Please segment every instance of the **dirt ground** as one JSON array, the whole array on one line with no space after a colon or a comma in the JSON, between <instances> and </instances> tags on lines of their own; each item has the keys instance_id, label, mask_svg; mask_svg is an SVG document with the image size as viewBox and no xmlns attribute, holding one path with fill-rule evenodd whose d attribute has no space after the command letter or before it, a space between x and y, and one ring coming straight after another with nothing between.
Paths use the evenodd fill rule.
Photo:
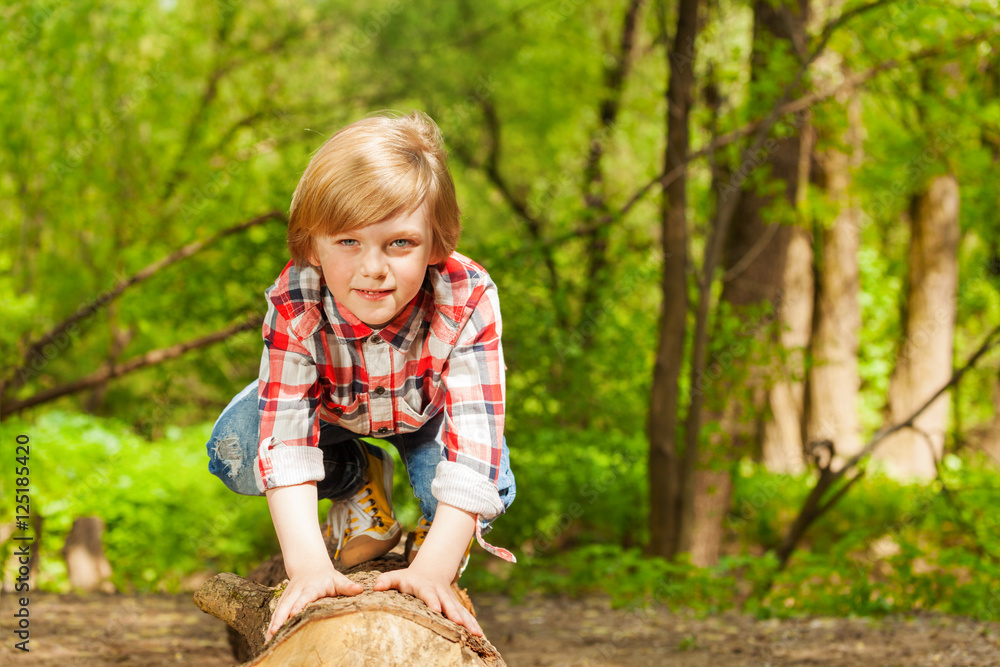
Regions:
<instances>
[{"instance_id":1,"label":"dirt ground","mask_svg":"<svg viewBox=\"0 0 1000 667\"><path fill-rule=\"evenodd\" d=\"M760 621L733 613L702 620L665 610L612 610L605 599L535 598L513 604L503 595L477 595L477 611L485 632L511 666L664 665L683 667L707 667L791 665L802 666L1000 666L1000 626L931 614L912 619L809 619ZM112 665L156 666L182 664L214 667L232 664L222 622L204 614L194 606L189 595L59 595L32 593L30 600L30 654L13 648L17 599L6 592L0 602L0 664L41 666Z\"/></svg>"}]
</instances>

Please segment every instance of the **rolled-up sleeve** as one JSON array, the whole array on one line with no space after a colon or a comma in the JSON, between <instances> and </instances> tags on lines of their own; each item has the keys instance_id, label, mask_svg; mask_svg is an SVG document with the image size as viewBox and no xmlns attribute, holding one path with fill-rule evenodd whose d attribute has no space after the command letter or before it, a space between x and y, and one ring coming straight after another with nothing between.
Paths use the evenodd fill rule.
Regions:
<instances>
[{"instance_id":1,"label":"rolled-up sleeve","mask_svg":"<svg viewBox=\"0 0 1000 667\"><path fill-rule=\"evenodd\" d=\"M465 320L442 374L446 395L443 435L445 447L445 457L438 465L431 492L437 500L489 519L504 512L497 488L503 442L505 401L505 371L501 341L502 327L496 286L487 278L481 285L477 286L465 309Z\"/></svg>"},{"instance_id":2,"label":"rolled-up sleeve","mask_svg":"<svg viewBox=\"0 0 1000 667\"><path fill-rule=\"evenodd\" d=\"M258 387L260 418L260 436L257 465L257 480L259 491L324 479L324 472L321 452L318 446L320 426L318 417L319 391L318 372L312 355L290 328L289 324L270 302L263 326L264 349L261 362Z\"/></svg>"}]
</instances>

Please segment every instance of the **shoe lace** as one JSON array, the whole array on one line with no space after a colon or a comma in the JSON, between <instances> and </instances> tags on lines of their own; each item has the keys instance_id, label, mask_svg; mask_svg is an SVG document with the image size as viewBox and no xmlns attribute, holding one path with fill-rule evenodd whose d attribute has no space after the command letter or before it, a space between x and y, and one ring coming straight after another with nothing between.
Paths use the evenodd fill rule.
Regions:
<instances>
[{"instance_id":1,"label":"shoe lace","mask_svg":"<svg viewBox=\"0 0 1000 667\"><path fill-rule=\"evenodd\" d=\"M344 503L336 503L331 508L328 521L327 530L327 535L331 536L336 533L339 534L339 537L334 557L337 558L350 531L350 510Z\"/></svg>"},{"instance_id":2,"label":"shoe lace","mask_svg":"<svg viewBox=\"0 0 1000 667\"><path fill-rule=\"evenodd\" d=\"M373 485L369 482L362 487L350 500L334 503L330 511L327 529L327 536L338 534L338 541L334 557L338 557L347 539L356 528L354 524L366 518L373 524L382 529L387 525L383 518L383 513L375 498Z\"/></svg>"},{"instance_id":3,"label":"shoe lace","mask_svg":"<svg viewBox=\"0 0 1000 667\"><path fill-rule=\"evenodd\" d=\"M357 502L358 506L371 517L372 521L379 527L384 527L384 522L382 518L380 510L374 497L374 492L371 485L366 485L363 489Z\"/></svg>"}]
</instances>

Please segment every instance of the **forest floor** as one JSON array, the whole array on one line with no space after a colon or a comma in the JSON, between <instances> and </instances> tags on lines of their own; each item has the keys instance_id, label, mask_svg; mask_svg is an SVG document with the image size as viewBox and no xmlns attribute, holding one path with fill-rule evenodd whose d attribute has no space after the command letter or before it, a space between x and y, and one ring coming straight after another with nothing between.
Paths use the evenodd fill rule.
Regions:
<instances>
[{"instance_id":1,"label":"forest floor","mask_svg":"<svg viewBox=\"0 0 1000 667\"><path fill-rule=\"evenodd\" d=\"M475 597L480 624L511 666L664 665L683 667L708 667L789 665L806 666L1000 666L1000 629L996 624L931 614L911 618L759 620L734 613L702 619L664 609L631 610L611 608L606 598L527 598L515 604L505 596L483 594ZM184 663L208 667L232 665L223 623L200 612L187 595L63 595L32 593L30 599L30 654L13 648L17 599L13 593L4 593L0 602L0 664L35 666L116 665L159 666Z\"/></svg>"}]
</instances>

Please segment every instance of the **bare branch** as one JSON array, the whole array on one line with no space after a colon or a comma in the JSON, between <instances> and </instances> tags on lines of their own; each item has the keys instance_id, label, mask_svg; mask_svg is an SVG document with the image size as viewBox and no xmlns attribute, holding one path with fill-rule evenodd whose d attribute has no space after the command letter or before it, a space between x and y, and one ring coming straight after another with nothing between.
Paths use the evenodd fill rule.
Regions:
<instances>
[{"instance_id":1,"label":"bare branch","mask_svg":"<svg viewBox=\"0 0 1000 667\"><path fill-rule=\"evenodd\" d=\"M517 195L502 174L499 166L502 147L501 124L493 104L484 99L480 105L484 115L489 138L489 149L485 164L482 168L487 176L517 215L523 219L534 241L542 241L545 221L530 212L528 204ZM553 280L557 277L551 257L547 257L550 275Z\"/></svg>"},{"instance_id":2,"label":"bare branch","mask_svg":"<svg viewBox=\"0 0 1000 667\"><path fill-rule=\"evenodd\" d=\"M947 503L954 511L954 520L962 529L965 535L973 537L971 548L982 557L987 557L995 563L1000 564L1000 557L990 551L983 546L983 542L976 524L965 519L963 515L956 496L944 480L941 469L942 461L937 455L930 435L925 431L915 426L911 426L923 439L929 450L935 466L936 480L940 485L942 495Z\"/></svg>"},{"instance_id":3,"label":"bare branch","mask_svg":"<svg viewBox=\"0 0 1000 667\"><path fill-rule=\"evenodd\" d=\"M216 96L219 82L225 74L235 68L237 61L233 60L223 63L218 52L227 41L233 24L234 12L223 12L222 21L216 31L214 45L216 51L215 66L206 79L198 105L187 124L185 136L172 167L168 172L165 189L161 197L162 202L170 199L179 183L185 178L186 174L182 169L183 162L188 156L197 136L202 121L209 107Z\"/></svg>"},{"instance_id":4,"label":"bare branch","mask_svg":"<svg viewBox=\"0 0 1000 667\"><path fill-rule=\"evenodd\" d=\"M779 570L784 569L793 551L810 526L814 522L834 505L846 492L846 488L840 489L834 497L824 504L819 503L832 486L858 465L861 460L871 454L880 442L890 435L904 428L912 428L915 420L947 390L958 383L965 374L990 350L998 343L997 338L1000 333L1000 326L996 326L988 335L980 347L967 361L962 367L956 370L948 381L905 420L879 430L860 452L844 463L840 470L832 472L827 468L822 469L818 480L804 503L777 553L779 561ZM847 486L854 485L857 475L846 482Z\"/></svg>"},{"instance_id":5,"label":"bare branch","mask_svg":"<svg viewBox=\"0 0 1000 667\"><path fill-rule=\"evenodd\" d=\"M184 139L166 179L166 184L160 199L166 203L175 193L177 188L188 175L184 170L183 163L194 146L204 119L212 103L216 99L220 82L229 73L245 65L278 52L292 39L304 33L305 27L297 24L283 34L278 36L262 49L256 50L248 57L240 59L235 58L222 63L218 57L216 66L206 79L203 91L197 107L188 123ZM225 45L231 26L231 15L217 31L216 42L217 49ZM238 129L239 125L229 129Z\"/></svg>"},{"instance_id":6,"label":"bare branch","mask_svg":"<svg viewBox=\"0 0 1000 667\"><path fill-rule=\"evenodd\" d=\"M730 268L725 273L721 279L724 282L729 282L740 276L755 260L769 243L777 232L779 225L775 224L771 224L765 230L750 249Z\"/></svg>"},{"instance_id":7,"label":"bare branch","mask_svg":"<svg viewBox=\"0 0 1000 667\"><path fill-rule=\"evenodd\" d=\"M625 84L632 67L636 28L644 0L631 0L626 11L621 31L619 53L613 65L605 71L605 95L599 106L600 125L597 131L591 136L588 155L584 170L583 194L589 217L605 217L610 222L614 218L609 215L602 164L619 112ZM601 275L607 265L607 229L601 229L610 225L596 225L589 231L585 249L585 283L581 299L581 323L596 302L603 281ZM588 349L593 339L593 327L580 327L582 349Z\"/></svg>"},{"instance_id":8,"label":"bare branch","mask_svg":"<svg viewBox=\"0 0 1000 667\"><path fill-rule=\"evenodd\" d=\"M190 350L205 347L224 340L237 334L260 326L262 321L261 314L253 314L243 321L220 331L182 343L152 351L121 364L105 364L99 371L80 379L41 392L21 401L13 401L0 406L0 420L4 420L26 409L70 395L104 383L113 378L119 377L143 368L161 363L178 357Z\"/></svg>"},{"instance_id":9,"label":"bare branch","mask_svg":"<svg viewBox=\"0 0 1000 667\"><path fill-rule=\"evenodd\" d=\"M586 202L589 208L605 209L603 193L593 190L602 184L601 164L609 132L616 122L620 107L624 84L631 69L633 47L638 16L644 0L631 0L624 19L620 41L620 52L613 65L606 70L605 75L606 94L599 106L600 128L591 136L588 155L584 170L584 184Z\"/></svg>"},{"instance_id":10,"label":"bare branch","mask_svg":"<svg viewBox=\"0 0 1000 667\"><path fill-rule=\"evenodd\" d=\"M544 235L548 223L542 216L532 212L528 203L518 196L501 171L500 165L502 148L502 125L493 104L483 98L480 103L484 118L487 132L487 154L485 162L480 162L461 145L454 146L453 151L461 160L471 167L481 170L518 217L523 220L531 237L542 256L549 278L550 292L553 296L553 308L560 328L566 327L566 316L562 304L556 296L559 290L560 278L552 250L552 245L546 242Z\"/></svg>"},{"instance_id":11,"label":"bare branch","mask_svg":"<svg viewBox=\"0 0 1000 667\"><path fill-rule=\"evenodd\" d=\"M78 324L87 319L119 297L126 289L146 280L161 270L193 255L222 239L261 224L272 219L287 221L286 217L282 212L274 210L223 230L208 239L193 242L147 266L135 274L118 282L115 286L84 305L71 315L44 334L29 346L21 365L10 371L0 387L0 398L22 386L33 375L32 368L44 355L45 348L68 333L74 332Z\"/></svg>"}]
</instances>

